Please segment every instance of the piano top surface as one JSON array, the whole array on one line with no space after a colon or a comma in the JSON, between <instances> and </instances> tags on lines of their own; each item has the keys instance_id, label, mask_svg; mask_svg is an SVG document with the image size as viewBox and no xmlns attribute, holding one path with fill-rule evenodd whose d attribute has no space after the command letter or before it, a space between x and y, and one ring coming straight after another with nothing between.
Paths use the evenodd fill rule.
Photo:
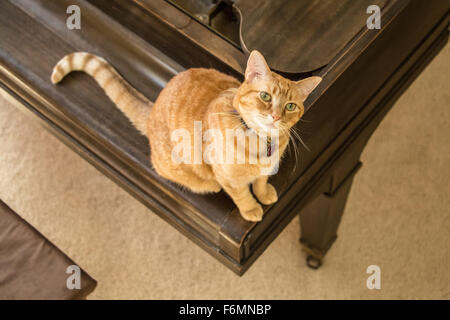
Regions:
<instances>
[{"instance_id":1,"label":"piano top surface","mask_svg":"<svg viewBox=\"0 0 450 320\"><path fill-rule=\"evenodd\" d=\"M366 22L368 17L367 8L372 5L376 5L382 10L390 0L285 0L281 1L267 0L259 0L255 6L255 0L237 0L233 1L213 0L167 0L197 20L226 38L235 45L240 47L247 56L254 48L263 53L268 63L273 70L287 74L297 74L310 72L326 66L358 33L366 27Z\"/></svg>"},{"instance_id":2,"label":"piano top surface","mask_svg":"<svg viewBox=\"0 0 450 320\"><path fill-rule=\"evenodd\" d=\"M266 58L271 68L280 72L295 74L313 71L325 66L362 30L366 27L367 9L370 5L378 5L380 9L384 8L388 0L297 0L289 0L279 1L265 0L259 1L256 7L254 0L238 0L233 4L240 18L240 39L243 50L248 53L255 49L260 50Z\"/></svg>"}]
</instances>

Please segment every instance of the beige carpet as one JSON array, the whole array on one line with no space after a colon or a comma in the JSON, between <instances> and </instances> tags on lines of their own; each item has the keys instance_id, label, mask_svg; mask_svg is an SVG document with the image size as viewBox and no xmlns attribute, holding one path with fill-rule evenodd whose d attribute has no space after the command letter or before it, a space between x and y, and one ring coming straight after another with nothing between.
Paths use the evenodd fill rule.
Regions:
<instances>
[{"instance_id":1,"label":"beige carpet","mask_svg":"<svg viewBox=\"0 0 450 320\"><path fill-rule=\"evenodd\" d=\"M299 243L299 220L295 219L243 277L238 277L126 193L51 135L38 124L18 111L12 104L0 97L0 197L97 279L99 285L90 298L181 299L188 298L223 299L298 299L335 298L342 299L401 298L450 298L450 236L449 200L450 158L450 97L449 93L450 51L448 45L394 107L371 140L362 158L365 165L356 177L339 233L339 238L328 254L325 265L318 271L307 269ZM368 290L366 286L368 265L378 265L381 269L381 290Z\"/></svg>"}]
</instances>

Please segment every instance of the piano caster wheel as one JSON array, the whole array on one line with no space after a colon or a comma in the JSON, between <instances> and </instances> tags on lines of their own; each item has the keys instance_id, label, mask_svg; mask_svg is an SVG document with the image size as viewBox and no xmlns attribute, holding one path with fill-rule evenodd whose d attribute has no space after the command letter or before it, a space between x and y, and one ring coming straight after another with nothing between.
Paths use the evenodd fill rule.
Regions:
<instances>
[{"instance_id":1,"label":"piano caster wheel","mask_svg":"<svg viewBox=\"0 0 450 320\"><path fill-rule=\"evenodd\" d=\"M323 252L317 249L316 249L309 245L301 239L300 238L300 242L302 245L302 250L306 255L306 265L310 268L315 270L319 269L322 265L324 254Z\"/></svg>"},{"instance_id":2,"label":"piano caster wheel","mask_svg":"<svg viewBox=\"0 0 450 320\"><path fill-rule=\"evenodd\" d=\"M308 255L306 259L306 263L309 268L314 269L316 270L320 268L322 264L322 259L320 259L311 255Z\"/></svg>"}]
</instances>

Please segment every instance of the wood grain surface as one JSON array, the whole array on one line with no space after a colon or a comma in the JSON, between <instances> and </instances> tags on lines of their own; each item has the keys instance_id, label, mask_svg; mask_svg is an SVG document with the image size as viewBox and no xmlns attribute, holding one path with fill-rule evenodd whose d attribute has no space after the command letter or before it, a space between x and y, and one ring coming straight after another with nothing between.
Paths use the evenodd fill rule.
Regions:
<instances>
[{"instance_id":1,"label":"wood grain surface","mask_svg":"<svg viewBox=\"0 0 450 320\"><path fill-rule=\"evenodd\" d=\"M324 66L332 60L359 31L366 27L366 21L369 16L366 12L369 5L377 5L382 9L389 0L285 0L281 1L265 0L258 1L248 0L237 0L234 5L240 17L240 37L243 50L248 53L256 49L263 53L272 69L286 73L299 73L312 71Z\"/></svg>"}]
</instances>

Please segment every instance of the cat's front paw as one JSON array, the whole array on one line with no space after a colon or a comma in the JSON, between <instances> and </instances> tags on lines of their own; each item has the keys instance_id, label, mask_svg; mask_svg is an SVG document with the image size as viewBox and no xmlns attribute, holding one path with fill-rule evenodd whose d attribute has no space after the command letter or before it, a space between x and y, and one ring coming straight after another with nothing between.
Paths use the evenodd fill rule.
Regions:
<instances>
[{"instance_id":1,"label":"cat's front paw","mask_svg":"<svg viewBox=\"0 0 450 320\"><path fill-rule=\"evenodd\" d=\"M277 202L278 198L276 189L270 184L268 183L263 189L259 190L255 189L253 190L256 196L261 203L265 205L269 205L274 203Z\"/></svg>"},{"instance_id":2,"label":"cat's front paw","mask_svg":"<svg viewBox=\"0 0 450 320\"><path fill-rule=\"evenodd\" d=\"M257 222L261 221L263 216L263 210L261 206L262 205L257 204L255 207L249 210L240 210L240 213L243 218L248 221Z\"/></svg>"}]
</instances>

